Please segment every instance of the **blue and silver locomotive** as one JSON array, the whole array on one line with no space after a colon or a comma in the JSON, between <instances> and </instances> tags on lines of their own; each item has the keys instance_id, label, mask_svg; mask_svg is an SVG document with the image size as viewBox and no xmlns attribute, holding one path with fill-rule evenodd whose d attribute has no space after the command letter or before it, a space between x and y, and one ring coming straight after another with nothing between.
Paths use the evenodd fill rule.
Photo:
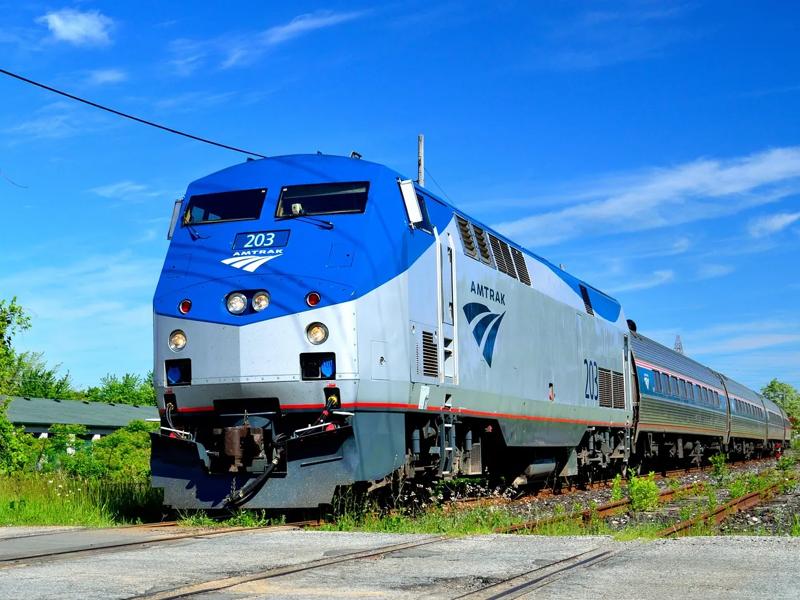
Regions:
<instances>
[{"instance_id":1,"label":"blue and silver locomotive","mask_svg":"<svg viewBox=\"0 0 800 600\"><path fill-rule=\"evenodd\" d=\"M167 256L154 298L155 377L162 429L152 436L153 486L164 488L166 504L178 508L298 508L330 503L337 488L355 485L374 487L405 478L504 473L522 483L540 476L568 476L623 467L639 455L672 455L699 460L707 449L730 448L745 454L766 450L788 439L787 415L742 386L635 333L616 300L512 242L391 169L359 159L316 154L276 157L236 165L193 182L174 210ZM738 409L738 403L762 410L753 414Z\"/></svg>"}]
</instances>

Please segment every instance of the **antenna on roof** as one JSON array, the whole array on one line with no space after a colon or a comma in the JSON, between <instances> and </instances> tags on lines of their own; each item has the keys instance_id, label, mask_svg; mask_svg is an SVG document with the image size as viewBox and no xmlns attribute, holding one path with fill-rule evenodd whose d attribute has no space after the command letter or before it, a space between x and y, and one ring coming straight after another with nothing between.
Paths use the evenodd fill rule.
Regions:
<instances>
[{"instance_id":1,"label":"antenna on roof","mask_svg":"<svg viewBox=\"0 0 800 600\"><path fill-rule=\"evenodd\" d=\"M417 182L420 186L424 187L425 184L424 179L424 174L425 170L424 163L424 134L418 134L418 177Z\"/></svg>"},{"instance_id":2,"label":"antenna on roof","mask_svg":"<svg viewBox=\"0 0 800 600\"><path fill-rule=\"evenodd\" d=\"M680 353L680 354L684 354L684 350L681 338L682 337L678 334L676 337L674 345L674 351Z\"/></svg>"}]
</instances>

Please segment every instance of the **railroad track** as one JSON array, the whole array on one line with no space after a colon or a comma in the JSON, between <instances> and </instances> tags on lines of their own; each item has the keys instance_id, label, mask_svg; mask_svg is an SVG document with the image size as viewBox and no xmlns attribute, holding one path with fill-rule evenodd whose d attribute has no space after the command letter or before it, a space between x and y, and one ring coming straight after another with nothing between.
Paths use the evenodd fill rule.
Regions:
<instances>
[{"instance_id":1,"label":"railroad track","mask_svg":"<svg viewBox=\"0 0 800 600\"><path fill-rule=\"evenodd\" d=\"M0 570L17 566L36 564L63 558L74 558L133 548L142 548L157 544L168 543L188 539L193 539L213 537L246 531L263 530L273 530L280 531L305 527L312 527L318 525L318 521L299 521L282 525L270 526L240 527L228 527L222 528L156 536L125 541L116 540L105 543L101 542L80 547L74 547L51 551L32 552L0 558ZM111 531L140 529L145 530L178 527L177 521L125 526L114 529ZM8 539L22 539L30 537L59 536L84 530L89 528L80 528L55 532L27 535Z\"/></svg>"},{"instance_id":2,"label":"railroad track","mask_svg":"<svg viewBox=\"0 0 800 600\"><path fill-rule=\"evenodd\" d=\"M695 517L676 523L657 532L657 537L669 537L673 535L677 535L687 531L697 524L705 523L712 519L717 524L719 524L732 514L739 511L748 509L756 506L768 498L779 488L780 484L776 483L763 490L750 493L731 500L713 510L704 513Z\"/></svg>"}]
</instances>

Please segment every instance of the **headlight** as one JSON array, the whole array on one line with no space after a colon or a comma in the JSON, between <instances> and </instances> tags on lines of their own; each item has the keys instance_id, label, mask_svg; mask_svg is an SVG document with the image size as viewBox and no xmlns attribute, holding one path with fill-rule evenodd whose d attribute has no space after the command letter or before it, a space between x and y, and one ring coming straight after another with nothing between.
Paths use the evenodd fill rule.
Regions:
<instances>
[{"instance_id":1,"label":"headlight","mask_svg":"<svg viewBox=\"0 0 800 600\"><path fill-rule=\"evenodd\" d=\"M264 291L258 291L253 297L252 302L252 306L254 310L258 312L262 311L268 307L270 302L270 297L268 292Z\"/></svg>"},{"instance_id":2,"label":"headlight","mask_svg":"<svg viewBox=\"0 0 800 600\"><path fill-rule=\"evenodd\" d=\"M323 323L316 322L309 325L306 330L306 335L310 343L317 345L326 341L328 337L328 329Z\"/></svg>"},{"instance_id":3,"label":"headlight","mask_svg":"<svg viewBox=\"0 0 800 600\"><path fill-rule=\"evenodd\" d=\"M187 340L185 333L181 330L175 330L170 334L168 344L170 349L174 352L179 352L186 346Z\"/></svg>"},{"instance_id":4,"label":"headlight","mask_svg":"<svg viewBox=\"0 0 800 600\"><path fill-rule=\"evenodd\" d=\"M247 307L247 299L244 294L237 292L229 295L226 301L227 308L230 313L238 315L243 313Z\"/></svg>"}]
</instances>

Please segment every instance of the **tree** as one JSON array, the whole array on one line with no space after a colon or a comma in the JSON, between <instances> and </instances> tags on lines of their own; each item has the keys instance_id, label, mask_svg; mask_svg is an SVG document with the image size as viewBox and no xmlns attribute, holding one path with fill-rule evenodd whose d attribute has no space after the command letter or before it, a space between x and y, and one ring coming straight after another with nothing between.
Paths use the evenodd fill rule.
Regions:
<instances>
[{"instance_id":1,"label":"tree","mask_svg":"<svg viewBox=\"0 0 800 600\"><path fill-rule=\"evenodd\" d=\"M0 399L0 475L7 474L20 469L25 462L28 455L26 443L28 443L22 428L14 426L8 419L6 415L6 411L9 399Z\"/></svg>"},{"instance_id":2,"label":"tree","mask_svg":"<svg viewBox=\"0 0 800 600\"><path fill-rule=\"evenodd\" d=\"M120 378L113 374L109 374L102 378L100 386L88 388L85 394L86 398L92 401L121 404L144 405L156 405L155 393L152 382L153 375L151 371L145 378L128 372Z\"/></svg>"},{"instance_id":3,"label":"tree","mask_svg":"<svg viewBox=\"0 0 800 600\"><path fill-rule=\"evenodd\" d=\"M762 395L783 408L794 422L800 421L800 393L792 385L772 379L769 384L763 387L761 391Z\"/></svg>"},{"instance_id":4,"label":"tree","mask_svg":"<svg viewBox=\"0 0 800 600\"><path fill-rule=\"evenodd\" d=\"M30 329L30 320L22 308L17 302L15 297L8 303L4 300L0 300L0 394L12 394L25 361L25 355L18 355L13 348L13 339L17 333Z\"/></svg>"}]
</instances>

